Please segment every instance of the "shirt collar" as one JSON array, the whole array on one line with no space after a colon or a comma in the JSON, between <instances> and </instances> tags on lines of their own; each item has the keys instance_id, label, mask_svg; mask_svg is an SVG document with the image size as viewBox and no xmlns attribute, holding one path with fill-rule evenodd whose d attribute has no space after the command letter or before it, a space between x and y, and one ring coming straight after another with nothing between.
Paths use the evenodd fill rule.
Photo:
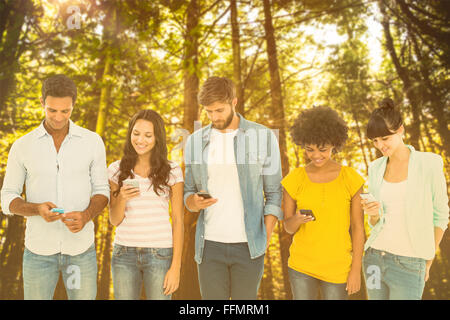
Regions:
<instances>
[{"instance_id":1,"label":"shirt collar","mask_svg":"<svg viewBox=\"0 0 450 320\"><path fill-rule=\"evenodd\" d=\"M249 127L249 121L246 120L241 114L237 113L236 113L240 120L239 122L238 133L245 133L245 132ZM203 140L209 140L212 126L212 124L209 124L204 128L202 136L203 138Z\"/></svg>"},{"instance_id":2,"label":"shirt collar","mask_svg":"<svg viewBox=\"0 0 450 320\"><path fill-rule=\"evenodd\" d=\"M70 138L75 137L73 136L82 137L82 135L81 128L74 123L73 122L73 121L69 119L69 131L67 136ZM50 135L47 131L44 126L44 120L43 120L37 129L37 137L40 138L46 135Z\"/></svg>"}]
</instances>

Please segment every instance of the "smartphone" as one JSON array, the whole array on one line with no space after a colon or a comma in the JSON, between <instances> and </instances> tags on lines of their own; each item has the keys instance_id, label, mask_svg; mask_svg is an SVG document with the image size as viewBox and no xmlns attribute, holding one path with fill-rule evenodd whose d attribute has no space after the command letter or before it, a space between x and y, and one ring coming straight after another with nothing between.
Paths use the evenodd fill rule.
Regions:
<instances>
[{"instance_id":1,"label":"smartphone","mask_svg":"<svg viewBox=\"0 0 450 320\"><path fill-rule=\"evenodd\" d=\"M205 192L197 192L197 195L203 198L204 199L211 199L212 197L209 193Z\"/></svg>"},{"instance_id":2,"label":"smartphone","mask_svg":"<svg viewBox=\"0 0 450 320\"><path fill-rule=\"evenodd\" d=\"M139 190L139 181L135 179L125 179L124 181L123 179L123 184L129 185L135 188L138 188Z\"/></svg>"},{"instance_id":3,"label":"smartphone","mask_svg":"<svg viewBox=\"0 0 450 320\"><path fill-rule=\"evenodd\" d=\"M63 214L64 213L64 209L58 208L53 208L49 211L54 212L55 212L59 214Z\"/></svg>"},{"instance_id":4,"label":"smartphone","mask_svg":"<svg viewBox=\"0 0 450 320\"><path fill-rule=\"evenodd\" d=\"M301 209L300 212L300 213L304 215L311 216L313 221L317 220L316 219L316 218L313 213L312 210Z\"/></svg>"},{"instance_id":5,"label":"smartphone","mask_svg":"<svg viewBox=\"0 0 450 320\"><path fill-rule=\"evenodd\" d=\"M369 193L361 193L360 195L361 199L368 200L369 204L371 202L373 202L377 201L373 195Z\"/></svg>"}]
</instances>

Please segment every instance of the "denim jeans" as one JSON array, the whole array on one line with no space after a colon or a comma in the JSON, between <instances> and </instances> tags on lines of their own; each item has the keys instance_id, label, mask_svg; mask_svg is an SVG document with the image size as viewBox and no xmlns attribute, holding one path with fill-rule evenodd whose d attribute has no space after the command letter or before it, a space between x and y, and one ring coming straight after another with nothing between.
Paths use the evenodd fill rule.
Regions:
<instances>
[{"instance_id":1,"label":"denim jeans","mask_svg":"<svg viewBox=\"0 0 450 320\"><path fill-rule=\"evenodd\" d=\"M288 272L293 296L293 300L316 300L320 289L320 291L324 300L348 300L348 295L346 289L346 283L339 284L327 282L310 276L292 269L288 267Z\"/></svg>"},{"instance_id":2,"label":"denim jeans","mask_svg":"<svg viewBox=\"0 0 450 320\"><path fill-rule=\"evenodd\" d=\"M115 300L140 300L142 284L144 285L146 300L170 300L172 295L164 295L164 290L163 288L165 276L171 265L173 253L173 248L150 248L130 247L114 244L112 259L112 270L114 293Z\"/></svg>"},{"instance_id":3,"label":"denim jeans","mask_svg":"<svg viewBox=\"0 0 450 320\"><path fill-rule=\"evenodd\" d=\"M53 299L55 289L59 278L60 272L62 272L62 277L67 294L69 300L95 300L97 293L97 265L95 245L94 243L88 250L81 254L73 256L62 254L60 253L48 256L35 254L25 248L24 252L23 263L24 300L49 300Z\"/></svg>"},{"instance_id":4,"label":"denim jeans","mask_svg":"<svg viewBox=\"0 0 450 320\"><path fill-rule=\"evenodd\" d=\"M366 252L363 261L363 265L364 273L369 300L421 300L425 284L426 260L419 258L400 256L370 248Z\"/></svg>"},{"instance_id":5,"label":"denim jeans","mask_svg":"<svg viewBox=\"0 0 450 320\"><path fill-rule=\"evenodd\" d=\"M198 264L198 273L201 295L203 300L226 300L230 299L237 300L256 300L259 285L263 275L264 267L264 255L251 260L249 249L247 243L223 243L205 240L205 245L202 263Z\"/></svg>"}]
</instances>

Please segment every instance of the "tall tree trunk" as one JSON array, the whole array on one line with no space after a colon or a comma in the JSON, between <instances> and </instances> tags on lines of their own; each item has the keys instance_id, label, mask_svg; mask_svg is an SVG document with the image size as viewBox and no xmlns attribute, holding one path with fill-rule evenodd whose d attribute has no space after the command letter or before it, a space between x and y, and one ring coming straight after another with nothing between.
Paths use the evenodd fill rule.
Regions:
<instances>
[{"instance_id":1,"label":"tall tree trunk","mask_svg":"<svg viewBox=\"0 0 450 320\"><path fill-rule=\"evenodd\" d=\"M0 262L0 289L1 287L0 295L0 299L23 299L23 282L17 281L22 278L22 261L24 246L24 240L25 218L15 215L7 218L5 225L6 231L4 235L4 242L1 247Z\"/></svg>"},{"instance_id":2,"label":"tall tree trunk","mask_svg":"<svg viewBox=\"0 0 450 320\"><path fill-rule=\"evenodd\" d=\"M394 46L394 42L390 30L390 19L386 12L385 4L380 0L379 3L380 11L383 15L381 24L383 28L386 42L386 47L388 51L397 72L403 84L403 88L411 107L412 117L412 122L410 128L410 143L418 150L420 150L419 146L420 128L420 101L415 91L416 90L406 68L402 66L399 59Z\"/></svg>"},{"instance_id":3,"label":"tall tree trunk","mask_svg":"<svg viewBox=\"0 0 450 320\"><path fill-rule=\"evenodd\" d=\"M100 80L101 86L100 92L98 113L95 131L105 140L105 132L106 122L110 105L112 83L111 85L111 78L113 74L113 60L114 62L113 50L117 44L116 35L118 30L117 25L118 20L117 13L117 6L111 4L107 11L103 26L103 57L100 59L104 61L103 73ZM106 237L99 247L101 249L97 251L98 259L102 260L101 268L99 268L98 277L98 286L97 295L98 299L109 299L109 290L111 279L110 273L111 261L111 240L112 226L107 219L102 219L99 214L94 220L95 232L96 236L103 223L107 225Z\"/></svg>"},{"instance_id":4,"label":"tall tree trunk","mask_svg":"<svg viewBox=\"0 0 450 320\"><path fill-rule=\"evenodd\" d=\"M244 89L242 81L241 62L240 35L238 19L238 12L237 7L236 0L230 0L231 14L232 41L233 57L233 79L236 86L237 102L236 111L243 115L245 114L244 101Z\"/></svg>"},{"instance_id":5,"label":"tall tree trunk","mask_svg":"<svg viewBox=\"0 0 450 320\"><path fill-rule=\"evenodd\" d=\"M112 249L111 251L112 244L112 240L113 226L110 222L105 222L108 224L106 234L104 237L104 244L103 249L100 253L101 257L100 271L98 285L98 292L97 297L101 300L108 300L110 296L111 272L111 261Z\"/></svg>"},{"instance_id":6,"label":"tall tree trunk","mask_svg":"<svg viewBox=\"0 0 450 320\"><path fill-rule=\"evenodd\" d=\"M265 270L264 275L261 281L261 285L259 291L259 296L264 300L274 300L275 296L274 295L273 277L272 266L272 260L270 254L270 249L269 247L265 255L264 272Z\"/></svg>"},{"instance_id":7,"label":"tall tree trunk","mask_svg":"<svg viewBox=\"0 0 450 320\"><path fill-rule=\"evenodd\" d=\"M108 51L107 56L106 60L102 79L103 81L101 90L100 95L99 106L96 127L96 133L100 135L103 139L105 132L105 127L109 103L111 90L111 85L107 82L109 82L108 78L110 77L111 73L112 60L111 55ZM109 49L105 50L109 51Z\"/></svg>"},{"instance_id":8,"label":"tall tree trunk","mask_svg":"<svg viewBox=\"0 0 450 320\"><path fill-rule=\"evenodd\" d=\"M448 120L449 113L445 113L445 109L447 106L438 89L433 86L428 68L425 63L428 58L423 56L415 35L411 34L414 51L417 57L419 65L420 73L422 77L423 91L423 95L430 104L432 113L438 124L437 131L439 135L447 157L450 156L450 135L448 127L449 119Z\"/></svg>"},{"instance_id":9,"label":"tall tree trunk","mask_svg":"<svg viewBox=\"0 0 450 320\"><path fill-rule=\"evenodd\" d=\"M3 36L6 29L6 25L9 19L10 14L12 9L11 5L12 1L10 0L5 0L0 2L0 45L3 41Z\"/></svg>"},{"instance_id":10,"label":"tall tree trunk","mask_svg":"<svg viewBox=\"0 0 450 320\"><path fill-rule=\"evenodd\" d=\"M275 129L279 130L279 142L281 158L282 174L284 177L289 171L289 163L287 155L284 110L281 85L277 55L277 51L273 25L272 21L271 4L270 0L264 0L264 14L265 20L264 24L266 44L269 65L270 77L271 101L271 108L270 113L273 121L271 126ZM288 277L287 261L289 252L289 247L291 242L291 238L284 230L284 228L279 227L278 229L280 241L280 251L282 263L285 291L289 299L291 296L290 284Z\"/></svg>"},{"instance_id":11,"label":"tall tree trunk","mask_svg":"<svg viewBox=\"0 0 450 320\"><path fill-rule=\"evenodd\" d=\"M186 25L186 31L184 44L185 48L185 52L183 64L184 74L184 112L183 127L191 132L194 130L194 121L198 120L199 112L199 108L197 100L197 96L199 89L198 66L198 54L199 32L198 27L200 15L200 9L197 0L191 0L188 6L186 14L187 18Z\"/></svg>"},{"instance_id":12,"label":"tall tree trunk","mask_svg":"<svg viewBox=\"0 0 450 320\"><path fill-rule=\"evenodd\" d=\"M356 129L358 136L359 140L360 148L362 152L364 162L366 169L366 174L368 174L368 163L366 154L365 150L365 146L361 132L361 130L357 115L352 105L352 115L356 125Z\"/></svg>"},{"instance_id":13,"label":"tall tree trunk","mask_svg":"<svg viewBox=\"0 0 450 320\"><path fill-rule=\"evenodd\" d=\"M5 20L0 21L0 104L0 115L5 109L8 98L13 90L15 81L15 75L18 70L18 62L21 52L19 49L19 40L22 33L22 29L25 23L25 19L29 12L33 6L30 0L11 0L9 1L5 1L0 4L0 18Z\"/></svg>"},{"instance_id":14,"label":"tall tree trunk","mask_svg":"<svg viewBox=\"0 0 450 320\"><path fill-rule=\"evenodd\" d=\"M106 121L110 99L111 89L110 77L112 76L113 56L113 49L116 44L117 20L117 7L112 4L107 13L103 27L103 51L105 59L105 63L103 71L101 92L100 93L98 117L97 115L96 133L104 139Z\"/></svg>"},{"instance_id":15,"label":"tall tree trunk","mask_svg":"<svg viewBox=\"0 0 450 320\"><path fill-rule=\"evenodd\" d=\"M197 29L200 17L200 8L196 0L191 0L187 9L186 16L185 53L183 65L184 69L184 112L183 127L191 133L194 129L194 121L198 120L199 110L197 96L199 90L198 67L198 45L199 35ZM184 223L184 229L185 229L181 272L180 281L180 286L173 296L174 299L201 299L200 290L198 282L197 268L194 260L195 250L195 235L198 213L191 213L185 210Z\"/></svg>"}]
</instances>

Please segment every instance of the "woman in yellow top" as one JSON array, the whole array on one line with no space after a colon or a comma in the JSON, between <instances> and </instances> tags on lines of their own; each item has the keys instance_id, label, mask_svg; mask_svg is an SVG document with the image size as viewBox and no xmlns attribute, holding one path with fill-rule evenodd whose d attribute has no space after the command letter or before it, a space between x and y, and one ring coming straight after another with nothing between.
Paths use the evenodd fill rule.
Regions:
<instances>
[{"instance_id":1,"label":"woman in yellow top","mask_svg":"<svg viewBox=\"0 0 450 320\"><path fill-rule=\"evenodd\" d=\"M321 106L302 111L291 128L291 136L296 144L302 146L310 162L304 167L294 169L282 180L284 205L284 227L287 232L294 235L288 262L289 275L294 300L316 299L320 288L323 299L330 300L343 300L360 290L362 258L365 238L363 216L360 197L364 180L354 169L340 164L332 159L332 154L336 153L346 142L348 127L335 111L328 107ZM312 210L313 217L309 214L303 210Z\"/></svg>"}]
</instances>

